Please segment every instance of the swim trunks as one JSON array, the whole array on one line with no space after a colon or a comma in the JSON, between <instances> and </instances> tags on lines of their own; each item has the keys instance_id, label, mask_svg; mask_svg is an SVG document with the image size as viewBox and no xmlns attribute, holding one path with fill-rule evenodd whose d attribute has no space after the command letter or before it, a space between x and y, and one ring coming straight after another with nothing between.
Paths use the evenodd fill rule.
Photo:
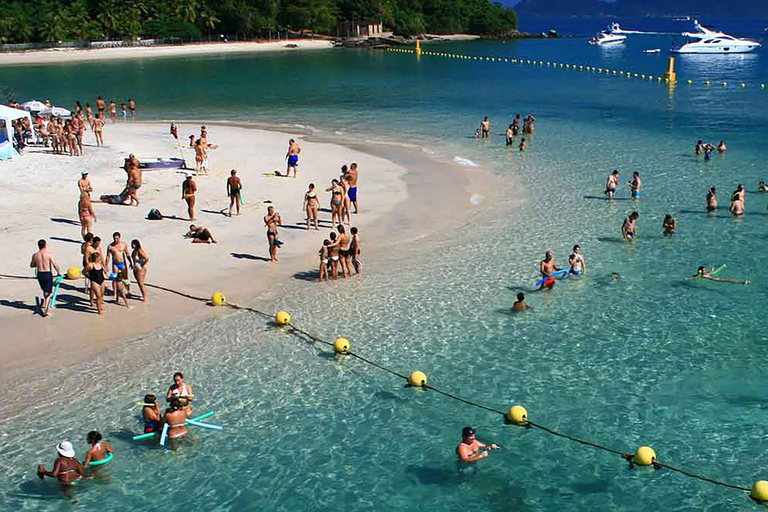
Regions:
<instances>
[{"instance_id":1,"label":"swim trunks","mask_svg":"<svg viewBox=\"0 0 768 512\"><path fill-rule=\"evenodd\" d=\"M298 155L289 155L288 160L288 167L297 167L298 165Z\"/></svg>"},{"instance_id":2,"label":"swim trunks","mask_svg":"<svg viewBox=\"0 0 768 512\"><path fill-rule=\"evenodd\" d=\"M122 270L126 268L126 266L125 262L119 262L121 263L115 262L114 261L113 266L119 270Z\"/></svg>"},{"instance_id":3,"label":"swim trunks","mask_svg":"<svg viewBox=\"0 0 768 512\"><path fill-rule=\"evenodd\" d=\"M136 190L140 189L141 185L142 184L132 184L131 187Z\"/></svg>"},{"instance_id":4,"label":"swim trunks","mask_svg":"<svg viewBox=\"0 0 768 512\"><path fill-rule=\"evenodd\" d=\"M571 274L576 275L581 275L583 272L583 270L573 270L573 268L570 272Z\"/></svg>"},{"instance_id":5,"label":"swim trunks","mask_svg":"<svg viewBox=\"0 0 768 512\"><path fill-rule=\"evenodd\" d=\"M353 187L350 187L348 194L350 201L355 202L357 201L357 186Z\"/></svg>"},{"instance_id":6,"label":"swim trunks","mask_svg":"<svg viewBox=\"0 0 768 512\"><path fill-rule=\"evenodd\" d=\"M550 277L542 283L542 286L549 288L553 288L556 282L555 278L551 277Z\"/></svg>"},{"instance_id":7,"label":"swim trunks","mask_svg":"<svg viewBox=\"0 0 768 512\"><path fill-rule=\"evenodd\" d=\"M51 293L53 288L53 279L51 270L46 272L37 272L37 279L42 290L46 294Z\"/></svg>"}]
</instances>

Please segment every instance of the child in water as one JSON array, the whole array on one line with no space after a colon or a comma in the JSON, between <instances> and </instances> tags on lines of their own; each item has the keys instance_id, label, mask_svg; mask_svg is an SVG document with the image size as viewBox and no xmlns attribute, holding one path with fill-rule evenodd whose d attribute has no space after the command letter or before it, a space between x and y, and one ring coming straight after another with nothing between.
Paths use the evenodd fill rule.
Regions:
<instances>
[{"instance_id":1,"label":"child in water","mask_svg":"<svg viewBox=\"0 0 768 512\"><path fill-rule=\"evenodd\" d=\"M533 309L525 303L525 296L522 292L517 294L517 301L513 304L512 308L512 312L521 312L527 309Z\"/></svg>"}]
</instances>

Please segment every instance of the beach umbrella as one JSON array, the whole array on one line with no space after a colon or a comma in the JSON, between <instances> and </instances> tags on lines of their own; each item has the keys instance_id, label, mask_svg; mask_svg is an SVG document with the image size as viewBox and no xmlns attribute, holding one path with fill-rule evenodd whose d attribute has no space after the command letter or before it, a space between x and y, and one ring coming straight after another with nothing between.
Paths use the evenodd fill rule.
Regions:
<instances>
[{"instance_id":1,"label":"beach umbrella","mask_svg":"<svg viewBox=\"0 0 768 512\"><path fill-rule=\"evenodd\" d=\"M52 107L48 107L40 111L39 114L44 115L51 115L57 117L71 117L71 112L65 108L53 106Z\"/></svg>"},{"instance_id":2,"label":"beach umbrella","mask_svg":"<svg viewBox=\"0 0 768 512\"><path fill-rule=\"evenodd\" d=\"M32 112L38 112L43 110L47 108L45 104L39 101L35 100L30 100L20 105L25 110Z\"/></svg>"}]
</instances>

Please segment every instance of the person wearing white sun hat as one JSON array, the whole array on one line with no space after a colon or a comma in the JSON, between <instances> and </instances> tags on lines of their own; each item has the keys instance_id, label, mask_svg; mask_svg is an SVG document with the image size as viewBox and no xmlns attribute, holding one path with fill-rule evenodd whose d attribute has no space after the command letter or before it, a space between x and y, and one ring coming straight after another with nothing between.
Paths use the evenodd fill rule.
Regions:
<instances>
[{"instance_id":1,"label":"person wearing white sun hat","mask_svg":"<svg viewBox=\"0 0 768 512\"><path fill-rule=\"evenodd\" d=\"M75 457L75 452L71 442L64 441L55 446L59 456L54 463L52 471L47 471L43 465L38 466L38 477L43 480L45 476L57 478L62 485L73 485L82 478L85 471L84 468Z\"/></svg>"}]
</instances>

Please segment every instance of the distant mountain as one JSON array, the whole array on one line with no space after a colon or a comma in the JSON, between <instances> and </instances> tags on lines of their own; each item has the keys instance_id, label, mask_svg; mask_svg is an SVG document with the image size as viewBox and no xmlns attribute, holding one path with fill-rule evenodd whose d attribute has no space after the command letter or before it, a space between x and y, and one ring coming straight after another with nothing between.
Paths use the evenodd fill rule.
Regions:
<instances>
[{"instance_id":1,"label":"distant mountain","mask_svg":"<svg viewBox=\"0 0 768 512\"><path fill-rule=\"evenodd\" d=\"M523 0L515 9L522 15L561 15L566 16L605 15L625 16L668 15L705 15L709 17L723 17L734 18L747 17L768 18L768 2L750 0L617 0L612 2L597 0Z\"/></svg>"}]
</instances>

